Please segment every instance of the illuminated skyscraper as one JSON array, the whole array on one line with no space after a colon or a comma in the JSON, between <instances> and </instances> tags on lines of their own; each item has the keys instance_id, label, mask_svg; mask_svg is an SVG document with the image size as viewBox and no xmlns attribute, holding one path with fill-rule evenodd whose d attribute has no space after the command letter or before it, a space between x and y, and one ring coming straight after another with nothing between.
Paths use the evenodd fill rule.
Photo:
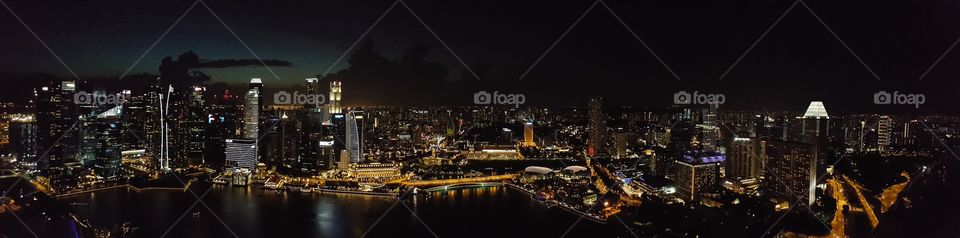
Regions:
<instances>
[{"instance_id":1,"label":"illuminated skyscraper","mask_svg":"<svg viewBox=\"0 0 960 238\"><path fill-rule=\"evenodd\" d=\"M822 102L818 101L812 101L802 117L797 119L801 120L802 128L802 134L800 142L809 144L813 144L819 149L815 152L819 153L813 156L817 157L816 164L817 171L814 173L822 173L826 171L827 164L837 160L843 152L839 148L843 147L842 135L833 137L831 135L831 123L830 118Z\"/></svg>"},{"instance_id":2,"label":"illuminated skyscraper","mask_svg":"<svg viewBox=\"0 0 960 238\"><path fill-rule=\"evenodd\" d=\"M123 114L123 105L118 105L95 116L93 125L94 127L86 131L95 133L95 141L92 145L96 148L95 152L94 169L95 173L100 177L106 180L115 180L120 178L119 176L121 161L121 118Z\"/></svg>"},{"instance_id":3,"label":"illuminated skyscraper","mask_svg":"<svg viewBox=\"0 0 960 238\"><path fill-rule=\"evenodd\" d=\"M251 139L226 139L225 155L226 161L225 167L230 168L237 168L246 169L251 171L255 170L257 163L256 157L257 157L256 141Z\"/></svg>"},{"instance_id":4,"label":"illuminated skyscraper","mask_svg":"<svg viewBox=\"0 0 960 238\"><path fill-rule=\"evenodd\" d=\"M903 130L902 134L900 138L900 143L898 144L905 145L912 145L916 142L916 138L914 133L915 131L910 129L914 127L912 126L917 123L917 120L911 120L913 121L905 122L903 124Z\"/></svg>"},{"instance_id":5,"label":"illuminated skyscraper","mask_svg":"<svg viewBox=\"0 0 960 238\"><path fill-rule=\"evenodd\" d=\"M297 166L299 154L297 150L302 137L300 124L296 117L297 115L296 111L290 110L284 110L276 107L272 107L264 112L270 115L266 124L272 125L260 133L264 134L257 144L261 146L259 150L263 152L262 162L270 166L278 166L281 172L288 174Z\"/></svg>"},{"instance_id":6,"label":"illuminated skyscraper","mask_svg":"<svg viewBox=\"0 0 960 238\"><path fill-rule=\"evenodd\" d=\"M505 145L512 145L516 143L513 139L513 131L508 128L502 128L501 130L501 134L498 141L498 144Z\"/></svg>"},{"instance_id":7,"label":"illuminated skyscraper","mask_svg":"<svg viewBox=\"0 0 960 238\"><path fill-rule=\"evenodd\" d=\"M0 118L0 148L6 147L9 146L10 141L9 126L9 122L5 120L7 119L5 118Z\"/></svg>"},{"instance_id":8,"label":"illuminated skyscraper","mask_svg":"<svg viewBox=\"0 0 960 238\"><path fill-rule=\"evenodd\" d=\"M339 153L339 158L337 168L342 170L346 170L349 169L349 166L351 158L348 151L346 150L341 150Z\"/></svg>"},{"instance_id":9,"label":"illuminated skyscraper","mask_svg":"<svg viewBox=\"0 0 960 238\"><path fill-rule=\"evenodd\" d=\"M260 78L253 78L250 82L250 88L246 95L246 99L244 109L244 123L243 138L256 140L259 136L259 119L262 106L262 82Z\"/></svg>"},{"instance_id":10,"label":"illuminated skyscraper","mask_svg":"<svg viewBox=\"0 0 960 238\"><path fill-rule=\"evenodd\" d=\"M619 159L627 156L627 148L631 145L630 141L634 138L634 133L626 132L622 130L617 130L619 131L614 132L611 137L613 142L613 153L614 151L613 157Z\"/></svg>"},{"instance_id":11,"label":"illuminated skyscraper","mask_svg":"<svg viewBox=\"0 0 960 238\"><path fill-rule=\"evenodd\" d=\"M740 180L741 179L755 179L759 178L763 170L760 151L761 152L763 146L763 142L754 138L734 138L728 151L728 157L726 163L726 174L728 178Z\"/></svg>"},{"instance_id":12,"label":"illuminated skyscraper","mask_svg":"<svg viewBox=\"0 0 960 238\"><path fill-rule=\"evenodd\" d=\"M308 78L305 80L306 94L309 95L323 95L318 78ZM303 104L304 108L309 109L318 109L316 110L322 109L323 105ZM307 110L312 112L315 110ZM322 115L321 113L317 115ZM326 98L326 96L323 97Z\"/></svg>"},{"instance_id":13,"label":"illuminated skyscraper","mask_svg":"<svg viewBox=\"0 0 960 238\"><path fill-rule=\"evenodd\" d=\"M346 117L346 137L345 135L346 148L350 157L350 162L355 163L361 162L363 158L363 140L364 118L364 113L361 111L350 111Z\"/></svg>"},{"instance_id":14,"label":"illuminated skyscraper","mask_svg":"<svg viewBox=\"0 0 960 238\"><path fill-rule=\"evenodd\" d=\"M669 132L669 139L665 152L657 154L658 158L657 158L654 166L656 169L655 174L666 176L671 176L675 175L676 167L677 164L673 161L681 159L684 153L692 149L691 143L695 133L696 125L690 120L689 113L684 112L679 114L676 120L672 125Z\"/></svg>"},{"instance_id":15,"label":"illuminated skyscraper","mask_svg":"<svg viewBox=\"0 0 960 238\"><path fill-rule=\"evenodd\" d=\"M307 94L320 94L320 86L319 79L317 78L308 78L304 80L306 85Z\"/></svg>"},{"instance_id":16,"label":"illuminated skyscraper","mask_svg":"<svg viewBox=\"0 0 960 238\"><path fill-rule=\"evenodd\" d=\"M333 157L337 160L336 168L346 170L350 160L349 152L346 149L346 144L345 135L347 130L346 127L346 117L343 113L331 114L330 128L331 133L325 137L333 140L335 143L332 147L334 153Z\"/></svg>"},{"instance_id":17,"label":"illuminated skyscraper","mask_svg":"<svg viewBox=\"0 0 960 238\"><path fill-rule=\"evenodd\" d=\"M791 203L797 200L804 201L807 206L812 205L816 199L815 195L816 187L818 156L819 154L817 145L807 143L774 140L770 141L766 141L763 152L765 168L765 174L762 186L766 193L774 197Z\"/></svg>"},{"instance_id":18,"label":"illuminated skyscraper","mask_svg":"<svg viewBox=\"0 0 960 238\"><path fill-rule=\"evenodd\" d=\"M338 113L342 113L341 103L342 89L342 85L340 81L330 81L330 94L328 99L329 103L329 113L332 114Z\"/></svg>"},{"instance_id":19,"label":"illuminated skyscraper","mask_svg":"<svg viewBox=\"0 0 960 238\"><path fill-rule=\"evenodd\" d=\"M335 142L332 138L330 139L319 140L317 143L318 147L317 151L318 158L316 162L317 164L317 169L322 170L328 170L333 168L337 158L335 157L338 153L335 153L334 146Z\"/></svg>"},{"instance_id":20,"label":"illuminated skyscraper","mask_svg":"<svg viewBox=\"0 0 960 238\"><path fill-rule=\"evenodd\" d=\"M332 166L334 150L333 147L335 141L331 133L330 125L324 125L329 119L328 111L325 107L316 105L304 105L305 113L300 113L301 135L302 138L298 147L299 155L298 163L299 165L299 172L304 175L314 175L320 170L328 170ZM323 95L318 78L308 78L306 81L307 94L314 95Z\"/></svg>"},{"instance_id":21,"label":"illuminated skyscraper","mask_svg":"<svg viewBox=\"0 0 960 238\"><path fill-rule=\"evenodd\" d=\"M124 151L129 150L146 149L147 142L140 139L145 137L142 135L138 135L137 132L143 132L146 118L144 103L145 103L143 95L133 96L131 90L122 90L121 93L125 99L122 110L124 111L120 120L122 125L120 129L121 133L121 149Z\"/></svg>"},{"instance_id":22,"label":"illuminated skyscraper","mask_svg":"<svg viewBox=\"0 0 960 238\"><path fill-rule=\"evenodd\" d=\"M180 137L183 141L179 144L183 147L179 148L182 152L179 154L185 157L185 163L192 165L198 165L204 163L204 157L206 128L208 117L205 108L204 95L206 87L193 86L188 96L184 115L180 122L181 133Z\"/></svg>"},{"instance_id":23,"label":"illuminated skyscraper","mask_svg":"<svg viewBox=\"0 0 960 238\"><path fill-rule=\"evenodd\" d=\"M703 110L702 117L702 122L699 126L701 129L701 134L700 145L703 149L708 150L717 150L717 145L719 133L719 129L717 121L717 104L711 104L708 108Z\"/></svg>"},{"instance_id":24,"label":"illuminated skyscraper","mask_svg":"<svg viewBox=\"0 0 960 238\"><path fill-rule=\"evenodd\" d=\"M112 107L108 105L82 104L77 104L78 118L78 122L75 129L78 133L79 145L79 153L77 157L80 163L87 167L91 167L96 159L100 150L100 143L99 124L98 115ZM107 92L95 91L93 95L107 95Z\"/></svg>"},{"instance_id":25,"label":"illuminated skyscraper","mask_svg":"<svg viewBox=\"0 0 960 238\"><path fill-rule=\"evenodd\" d=\"M675 177L676 184L681 198L687 201L693 201L698 198L704 193L712 193L719 183L719 174L720 164L724 162L725 158L724 154L712 151L696 150L698 151L689 151L684 154L682 159L676 161L677 167L677 173Z\"/></svg>"},{"instance_id":26,"label":"illuminated skyscraper","mask_svg":"<svg viewBox=\"0 0 960 238\"><path fill-rule=\"evenodd\" d=\"M207 164L222 164L225 160L225 152L226 145L225 140L231 138L241 138L243 125L243 110L245 98L233 94L228 90L212 92L206 104L206 108L207 114L205 120L206 127L205 146L203 154L205 160Z\"/></svg>"},{"instance_id":27,"label":"illuminated skyscraper","mask_svg":"<svg viewBox=\"0 0 960 238\"><path fill-rule=\"evenodd\" d=\"M74 127L78 124L76 110L76 106L73 102L77 84L73 81L52 82L34 90L34 105L36 109L37 141L38 151L46 151L39 155L37 163L42 173L48 177L55 190L61 188L74 178L68 170L68 164L75 163L76 147L79 143Z\"/></svg>"},{"instance_id":28,"label":"illuminated skyscraper","mask_svg":"<svg viewBox=\"0 0 960 238\"><path fill-rule=\"evenodd\" d=\"M156 115L159 116L159 129L160 133L159 154L158 163L161 170L168 171L171 169L170 164L170 137L171 132L169 119L176 113L170 113L170 109L169 105L171 96L174 92L174 88L168 84L166 91L158 93L158 103L159 113Z\"/></svg>"},{"instance_id":29,"label":"illuminated skyscraper","mask_svg":"<svg viewBox=\"0 0 960 238\"><path fill-rule=\"evenodd\" d=\"M829 116L822 102L818 101L812 101L802 117L798 118L801 124L800 134L801 134L799 142L810 143L820 143L825 142L829 133Z\"/></svg>"},{"instance_id":30,"label":"illuminated skyscraper","mask_svg":"<svg viewBox=\"0 0 960 238\"><path fill-rule=\"evenodd\" d=\"M262 97L265 93L263 84L261 78L251 78L251 80L249 84L249 90L251 90L256 89L259 93L262 96L259 98L258 103L259 104L261 111L265 105L263 101L263 97Z\"/></svg>"},{"instance_id":31,"label":"illuminated skyscraper","mask_svg":"<svg viewBox=\"0 0 960 238\"><path fill-rule=\"evenodd\" d=\"M878 151L886 151L888 150L892 140L892 136L891 136L893 128L892 127L893 123L891 117L885 115L879 117L878 122Z\"/></svg>"},{"instance_id":32,"label":"illuminated skyscraper","mask_svg":"<svg viewBox=\"0 0 960 238\"><path fill-rule=\"evenodd\" d=\"M533 122L525 122L524 125L524 141L523 146L530 147L534 147L537 145L534 141L534 127Z\"/></svg>"},{"instance_id":33,"label":"illuminated skyscraper","mask_svg":"<svg viewBox=\"0 0 960 238\"><path fill-rule=\"evenodd\" d=\"M121 153L123 146L121 139L123 130L122 119L125 113L125 103L118 103L116 104L85 104L79 105L81 113L79 117L78 129L80 140L80 153L78 157L85 168L92 168L96 175L104 180L113 181L120 179L120 169ZM97 95L108 95L107 93L101 92L96 92ZM113 94L114 95L129 95L129 93Z\"/></svg>"},{"instance_id":34,"label":"illuminated skyscraper","mask_svg":"<svg viewBox=\"0 0 960 238\"><path fill-rule=\"evenodd\" d=\"M31 115L21 115L10 118L10 123L8 128L10 144L16 154L18 154L18 160L23 161L34 161L38 157L37 138L37 126L35 117Z\"/></svg>"},{"instance_id":35,"label":"illuminated skyscraper","mask_svg":"<svg viewBox=\"0 0 960 238\"><path fill-rule=\"evenodd\" d=\"M145 141L144 142L148 153L155 155L160 159L162 159L158 157L164 153L161 152L163 139L161 116L160 114L163 103L160 98L162 93L164 92L158 81L154 81L153 84L148 87L147 92L143 95L144 117L145 117L142 121L136 122L131 121L130 123L142 123L143 131L142 133L138 133ZM137 127L124 128L136 131ZM130 132L129 134L137 133L138 132Z\"/></svg>"},{"instance_id":36,"label":"illuminated skyscraper","mask_svg":"<svg viewBox=\"0 0 960 238\"><path fill-rule=\"evenodd\" d=\"M606 131L607 127L606 122L606 117L602 110L602 97L592 97L588 104L589 128L588 155L593 156L606 154L605 148L606 138Z\"/></svg>"}]
</instances>

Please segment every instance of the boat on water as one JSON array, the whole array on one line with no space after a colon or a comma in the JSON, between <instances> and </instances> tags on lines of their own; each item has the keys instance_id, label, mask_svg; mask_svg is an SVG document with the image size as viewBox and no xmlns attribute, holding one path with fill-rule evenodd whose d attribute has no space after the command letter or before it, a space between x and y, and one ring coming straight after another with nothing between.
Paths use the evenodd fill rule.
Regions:
<instances>
[{"instance_id":1,"label":"boat on water","mask_svg":"<svg viewBox=\"0 0 960 238\"><path fill-rule=\"evenodd\" d=\"M366 182L362 182L358 184L360 186L360 190L363 191L371 191L382 188L386 185L382 183L374 183Z\"/></svg>"},{"instance_id":2,"label":"boat on water","mask_svg":"<svg viewBox=\"0 0 960 238\"><path fill-rule=\"evenodd\" d=\"M229 179L222 177L217 177L212 180L212 183L215 184L224 185L229 184Z\"/></svg>"},{"instance_id":3,"label":"boat on water","mask_svg":"<svg viewBox=\"0 0 960 238\"><path fill-rule=\"evenodd\" d=\"M278 178L269 178L271 179L267 179L264 183L263 188L268 189L277 189L279 190L283 188L283 184L281 180Z\"/></svg>"}]
</instances>

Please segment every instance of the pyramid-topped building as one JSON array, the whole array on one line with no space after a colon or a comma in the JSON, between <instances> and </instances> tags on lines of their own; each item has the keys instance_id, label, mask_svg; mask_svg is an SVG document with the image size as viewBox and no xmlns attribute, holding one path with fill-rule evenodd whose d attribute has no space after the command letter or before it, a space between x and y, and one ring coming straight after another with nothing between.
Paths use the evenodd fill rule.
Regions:
<instances>
[{"instance_id":1,"label":"pyramid-topped building","mask_svg":"<svg viewBox=\"0 0 960 238\"><path fill-rule=\"evenodd\" d=\"M818 119L822 118L825 119L829 119L828 113L827 112L822 102L820 101L812 101L809 105L805 112L803 116L803 118L813 118Z\"/></svg>"}]
</instances>

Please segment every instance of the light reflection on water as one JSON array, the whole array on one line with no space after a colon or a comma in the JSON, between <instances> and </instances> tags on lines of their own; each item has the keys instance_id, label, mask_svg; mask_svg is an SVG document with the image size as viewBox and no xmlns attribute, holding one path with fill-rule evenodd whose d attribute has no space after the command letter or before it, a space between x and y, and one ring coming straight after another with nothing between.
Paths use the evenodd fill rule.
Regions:
<instances>
[{"instance_id":1,"label":"light reflection on water","mask_svg":"<svg viewBox=\"0 0 960 238\"><path fill-rule=\"evenodd\" d=\"M555 208L548 208L523 193L504 187L467 188L433 192L429 197L420 196L416 202L409 200L405 203L416 213L416 217L400 204L394 206L396 198L348 194L328 194L289 192L281 193L271 190L214 185L203 200L239 237L361 237L382 215L382 219L370 232L367 237L397 236L408 237L430 237L434 236L419 222L423 220L439 237L544 236L539 230L560 236L578 217ZM90 205L73 207L77 214L90 219L98 227L110 227L130 221L139 228L138 236L154 237L164 233L172 225L176 224L169 232L168 237L232 237L231 233L200 203L187 212L196 199L190 193L163 191L145 191L140 193L119 189L66 198L65 202L82 202ZM211 185L198 185L191 188L198 196L202 195ZM576 226L588 231L597 224L582 222ZM523 231L508 236L496 230ZM177 219L186 211L186 215L177 224ZM199 212L199 216L193 217L193 212ZM479 225L486 228L476 229Z\"/></svg>"}]
</instances>

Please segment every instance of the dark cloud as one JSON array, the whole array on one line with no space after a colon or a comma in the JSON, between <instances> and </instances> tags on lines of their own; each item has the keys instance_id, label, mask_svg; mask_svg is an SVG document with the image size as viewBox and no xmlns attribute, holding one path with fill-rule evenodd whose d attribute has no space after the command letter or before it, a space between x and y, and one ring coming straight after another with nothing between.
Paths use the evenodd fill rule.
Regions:
<instances>
[{"instance_id":1,"label":"dark cloud","mask_svg":"<svg viewBox=\"0 0 960 238\"><path fill-rule=\"evenodd\" d=\"M176 88L185 88L194 85L204 84L211 80L211 75L196 69L209 68L227 68L231 67L262 66L275 66L288 67L293 66L291 62L273 59L261 61L256 59L226 59L202 61L199 55L193 51L189 51L179 55L175 60L171 57L167 57L162 60L159 68L161 85L171 84Z\"/></svg>"},{"instance_id":2,"label":"dark cloud","mask_svg":"<svg viewBox=\"0 0 960 238\"><path fill-rule=\"evenodd\" d=\"M416 92L440 92L450 72L448 68L442 64L425 59L431 54L431 47L425 44L418 43L406 49L398 59L389 58L376 51L372 40L367 40L353 51L348 61L349 67L332 74L326 75L323 79L342 81L346 88L344 90L352 95L351 103L366 104L388 104L425 103L432 98L424 97L430 93L412 93Z\"/></svg>"},{"instance_id":3,"label":"dark cloud","mask_svg":"<svg viewBox=\"0 0 960 238\"><path fill-rule=\"evenodd\" d=\"M265 66L263 65L274 67L291 67L293 66L292 62L274 59L259 60L255 59L221 59L219 60L213 60L200 62L193 68L224 68L233 67L256 66Z\"/></svg>"}]
</instances>

